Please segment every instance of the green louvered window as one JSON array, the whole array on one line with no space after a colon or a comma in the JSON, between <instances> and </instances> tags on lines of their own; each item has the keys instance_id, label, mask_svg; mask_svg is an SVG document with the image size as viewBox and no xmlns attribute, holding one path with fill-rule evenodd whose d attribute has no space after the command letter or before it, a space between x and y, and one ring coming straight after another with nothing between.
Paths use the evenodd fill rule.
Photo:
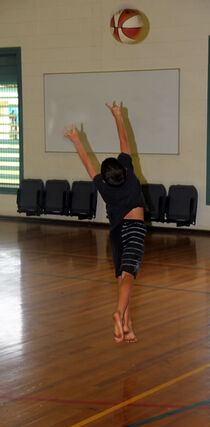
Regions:
<instances>
[{"instance_id":1,"label":"green louvered window","mask_svg":"<svg viewBox=\"0 0 210 427\"><path fill-rule=\"evenodd\" d=\"M22 146L22 106L21 83L21 73L20 48L13 48L9 49L0 49L0 193L15 193L19 186L20 181L22 178L23 163Z\"/></svg>"}]
</instances>

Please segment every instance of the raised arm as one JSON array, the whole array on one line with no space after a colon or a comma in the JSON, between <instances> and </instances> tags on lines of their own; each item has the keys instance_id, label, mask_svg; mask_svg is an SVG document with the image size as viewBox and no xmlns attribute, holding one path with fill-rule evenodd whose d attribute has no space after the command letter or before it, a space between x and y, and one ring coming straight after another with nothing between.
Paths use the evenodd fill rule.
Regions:
<instances>
[{"instance_id":1,"label":"raised arm","mask_svg":"<svg viewBox=\"0 0 210 427\"><path fill-rule=\"evenodd\" d=\"M113 107L106 103L106 106L109 108L113 115L115 119L119 137L120 141L121 152L128 153L126 154L131 154L129 143L127 135L123 121L120 110L120 108L116 103L114 100L113 105Z\"/></svg>"},{"instance_id":2,"label":"raised arm","mask_svg":"<svg viewBox=\"0 0 210 427\"><path fill-rule=\"evenodd\" d=\"M74 123L71 130L67 125L63 131L66 138L73 142L77 152L89 175L92 179L97 175L97 172L91 162L82 144L78 133L75 125Z\"/></svg>"}]
</instances>

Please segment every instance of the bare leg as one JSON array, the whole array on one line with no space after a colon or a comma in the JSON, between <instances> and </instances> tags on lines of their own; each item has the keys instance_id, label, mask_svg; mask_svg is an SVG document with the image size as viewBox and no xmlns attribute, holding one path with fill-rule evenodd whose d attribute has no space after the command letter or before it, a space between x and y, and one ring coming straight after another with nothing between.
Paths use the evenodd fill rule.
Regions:
<instances>
[{"instance_id":1,"label":"bare leg","mask_svg":"<svg viewBox=\"0 0 210 427\"><path fill-rule=\"evenodd\" d=\"M116 343L122 342L124 339L124 334L122 325L122 321L120 313L117 311L113 313L112 318L113 316L114 326L114 339Z\"/></svg>"},{"instance_id":2,"label":"bare leg","mask_svg":"<svg viewBox=\"0 0 210 427\"><path fill-rule=\"evenodd\" d=\"M124 316L122 320L122 324L123 330L124 340L129 343L134 343L138 341L138 340L134 332L132 327L132 323L130 313L130 302L129 302L126 309L124 313ZM122 281L122 277L121 275L118 279L119 295L120 293L120 289Z\"/></svg>"},{"instance_id":3,"label":"bare leg","mask_svg":"<svg viewBox=\"0 0 210 427\"><path fill-rule=\"evenodd\" d=\"M136 343L138 340L133 330L132 323L130 315L130 304L128 304L127 308L124 315L123 329L124 335L124 340L129 343Z\"/></svg>"},{"instance_id":4,"label":"bare leg","mask_svg":"<svg viewBox=\"0 0 210 427\"><path fill-rule=\"evenodd\" d=\"M113 313L114 327L114 337L116 342L120 342L124 340L124 333L123 328L124 316L127 308L128 308L131 291L134 279L133 275L130 274L126 272L123 272L121 277L118 278L119 291L117 308L116 312ZM128 319L127 315L125 319ZM129 315L129 310L128 313Z\"/></svg>"}]
</instances>

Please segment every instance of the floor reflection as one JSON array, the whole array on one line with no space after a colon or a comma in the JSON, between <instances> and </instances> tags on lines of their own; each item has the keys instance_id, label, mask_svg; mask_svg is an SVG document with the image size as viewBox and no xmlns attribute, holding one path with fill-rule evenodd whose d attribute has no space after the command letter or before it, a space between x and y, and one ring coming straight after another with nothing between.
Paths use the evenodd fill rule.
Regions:
<instances>
[{"instance_id":1,"label":"floor reflection","mask_svg":"<svg viewBox=\"0 0 210 427\"><path fill-rule=\"evenodd\" d=\"M0 250L0 269L1 273L0 280L0 322L1 326L0 331L0 345L2 349L6 346L19 344L22 342L23 326L21 287L21 265L20 250L4 250ZM21 351L19 347L17 351Z\"/></svg>"}]
</instances>

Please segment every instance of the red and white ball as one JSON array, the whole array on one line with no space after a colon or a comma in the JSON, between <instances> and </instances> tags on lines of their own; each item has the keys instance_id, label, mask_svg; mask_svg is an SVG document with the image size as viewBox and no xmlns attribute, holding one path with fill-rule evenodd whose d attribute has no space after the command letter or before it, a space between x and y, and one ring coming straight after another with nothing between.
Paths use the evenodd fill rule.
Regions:
<instances>
[{"instance_id":1,"label":"red and white ball","mask_svg":"<svg viewBox=\"0 0 210 427\"><path fill-rule=\"evenodd\" d=\"M125 9L117 12L112 16L110 24L112 34L113 34L114 38L120 42L132 44L140 41L144 25L143 18L142 14L138 10L132 9Z\"/></svg>"}]
</instances>

